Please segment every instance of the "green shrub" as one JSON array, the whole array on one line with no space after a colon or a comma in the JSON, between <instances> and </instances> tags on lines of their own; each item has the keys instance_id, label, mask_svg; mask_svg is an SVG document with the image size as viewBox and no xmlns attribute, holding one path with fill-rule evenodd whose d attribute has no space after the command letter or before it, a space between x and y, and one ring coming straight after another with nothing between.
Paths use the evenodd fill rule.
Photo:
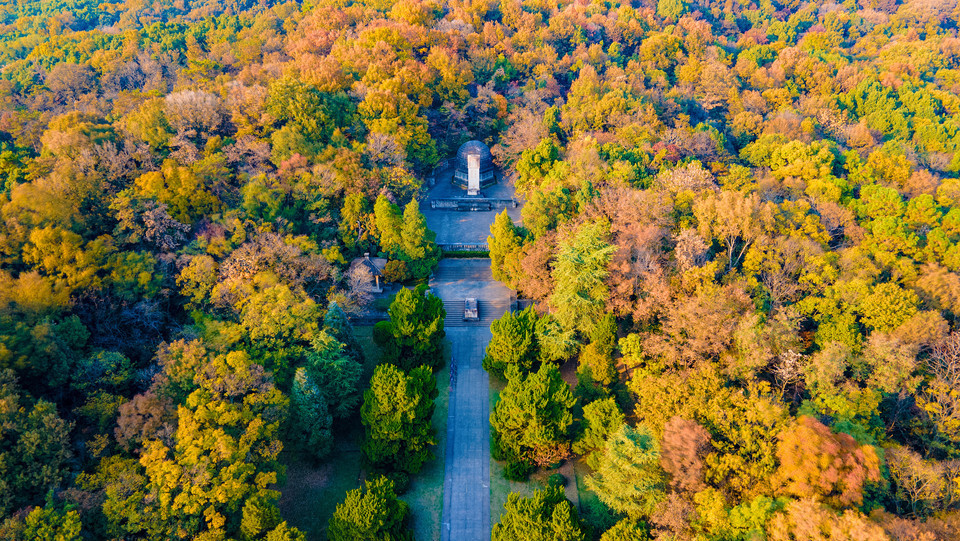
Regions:
<instances>
[{"instance_id":1,"label":"green shrub","mask_svg":"<svg viewBox=\"0 0 960 541\"><path fill-rule=\"evenodd\" d=\"M567 478L563 474L557 473L553 473L548 479L548 486L565 487L567 484Z\"/></svg>"},{"instance_id":2,"label":"green shrub","mask_svg":"<svg viewBox=\"0 0 960 541\"><path fill-rule=\"evenodd\" d=\"M505 478L512 481L523 482L527 480L529 476L535 469L534 465L524 462L508 462L505 467L503 474Z\"/></svg>"}]
</instances>

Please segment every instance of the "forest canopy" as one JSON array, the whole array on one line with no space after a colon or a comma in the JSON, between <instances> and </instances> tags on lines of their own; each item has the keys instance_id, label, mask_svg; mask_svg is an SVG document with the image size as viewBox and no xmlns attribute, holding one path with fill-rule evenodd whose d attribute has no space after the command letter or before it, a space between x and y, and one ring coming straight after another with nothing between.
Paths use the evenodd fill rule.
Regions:
<instances>
[{"instance_id":1,"label":"forest canopy","mask_svg":"<svg viewBox=\"0 0 960 541\"><path fill-rule=\"evenodd\" d=\"M495 220L488 243L495 276L534 306L496 321L484 365L506 390L494 411L494 454L515 478L580 455L594 472L585 481L602 507L578 514L554 487L510 500L496 538L523 536L529 517L556 523L533 530L580 539L947 539L960 537L960 47L958 1L621 0L380 0L112 2L15 0L0 8L0 539L304 539L278 511L284 452L297 450L321 463L349 423L363 425L369 480L345 499L384 514L380 531L343 506L329 530L408 539L409 508L395 496L433 454L432 414L443 357L443 303L420 287L442 256L419 205L435 166L468 140L484 141L523 205L520 224L505 213ZM387 259L390 279L410 286L389 311L396 321L373 330L384 361L370 371L348 320L370 306L373 275L350 262L366 253ZM407 415L399 430L386 426L397 411ZM563 379L562 367L574 367L576 386Z\"/></svg>"}]
</instances>

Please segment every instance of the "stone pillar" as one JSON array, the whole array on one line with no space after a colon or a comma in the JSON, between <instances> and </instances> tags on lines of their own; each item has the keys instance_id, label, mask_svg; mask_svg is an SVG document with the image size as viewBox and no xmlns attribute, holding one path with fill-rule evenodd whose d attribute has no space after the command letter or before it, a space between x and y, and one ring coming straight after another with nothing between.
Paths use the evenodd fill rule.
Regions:
<instances>
[{"instance_id":1,"label":"stone pillar","mask_svg":"<svg viewBox=\"0 0 960 541\"><path fill-rule=\"evenodd\" d=\"M480 187L480 160L479 156L471 155L467 155L468 171L468 195L472 196L479 195Z\"/></svg>"}]
</instances>

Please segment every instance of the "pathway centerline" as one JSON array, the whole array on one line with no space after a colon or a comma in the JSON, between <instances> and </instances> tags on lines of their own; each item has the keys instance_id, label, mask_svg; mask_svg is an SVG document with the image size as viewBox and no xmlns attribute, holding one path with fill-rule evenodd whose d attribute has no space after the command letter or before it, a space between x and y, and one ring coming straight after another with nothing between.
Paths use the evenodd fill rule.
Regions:
<instances>
[{"instance_id":1,"label":"pathway centerline","mask_svg":"<svg viewBox=\"0 0 960 541\"><path fill-rule=\"evenodd\" d=\"M489 379L482 366L485 349L492 336L489 326L491 321L499 317L509 308L510 290L491 277L489 259L443 259L430 283L433 292L443 300L447 310L446 335L451 345L450 395L448 412L441 541L488 541L490 537L490 470ZM462 321L464 298L478 298L480 309L480 321L475 323Z\"/></svg>"}]
</instances>

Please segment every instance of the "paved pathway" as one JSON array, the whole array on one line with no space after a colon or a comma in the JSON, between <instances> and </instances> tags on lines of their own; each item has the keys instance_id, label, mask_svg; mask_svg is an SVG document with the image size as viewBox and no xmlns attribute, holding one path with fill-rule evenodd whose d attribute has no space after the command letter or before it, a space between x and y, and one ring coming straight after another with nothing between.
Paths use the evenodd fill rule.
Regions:
<instances>
[{"instance_id":1,"label":"paved pathway","mask_svg":"<svg viewBox=\"0 0 960 541\"><path fill-rule=\"evenodd\" d=\"M484 351L491 337L488 323L509 308L510 291L490 276L490 261L486 259L446 259L441 262L430 285L434 292L444 300L448 311L447 336L452 345L451 373L445 463L444 499L441 529L441 541L489 541L491 528L490 519L489 387L487 373L481 368ZM462 322L462 300L467 297L480 299L481 321L473 324Z\"/></svg>"}]
</instances>

